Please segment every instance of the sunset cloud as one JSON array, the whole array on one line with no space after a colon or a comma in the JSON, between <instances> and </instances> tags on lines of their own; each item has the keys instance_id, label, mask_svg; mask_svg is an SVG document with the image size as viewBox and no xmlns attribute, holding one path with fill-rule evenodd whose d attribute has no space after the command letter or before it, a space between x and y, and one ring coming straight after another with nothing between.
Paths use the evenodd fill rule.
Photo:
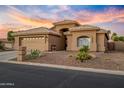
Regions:
<instances>
[{"instance_id":1,"label":"sunset cloud","mask_svg":"<svg viewBox=\"0 0 124 93\"><path fill-rule=\"evenodd\" d=\"M39 18L35 19L37 18L32 18L27 16L21 11L13 7L10 7L12 10L8 12L8 14L9 16L22 24L30 25L36 27L43 26L50 27L53 25L50 23L53 23L49 20L40 18L39 20Z\"/></svg>"},{"instance_id":2,"label":"sunset cloud","mask_svg":"<svg viewBox=\"0 0 124 93\"><path fill-rule=\"evenodd\" d=\"M53 26L52 23L58 21L64 20L67 19L71 20L75 20L81 23L82 24L86 24L97 25L103 27L105 27L105 29L109 29L113 31L113 32L117 32L121 34L124 34L124 30L123 32L124 26L123 28L124 22L124 7L120 8L117 7L119 6L110 6L106 7L106 6L101 9L99 9L99 6L86 6L90 8L87 9L82 6L76 6L76 9L75 6L68 6L64 5L58 6L50 5L52 6L3 6L0 12L0 38L2 37L6 37L6 33L10 30L16 31L21 30L37 27L41 27L42 26L47 27L49 28ZM91 9L94 8L94 10Z\"/></svg>"},{"instance_id":3,"label":"sunset cloud","mask_svg":"<svg viewBox=\"0 0 124 93\"><path fill-rule=\"evenodd\" d=\"M34 10L35 11L30 10L28 11L33 11L29 13L35 17L33 19L32 17L25 15L27 14L19 10L14 7L11 6L11 11L9 11L8 15L12 18L24 24L27 24L35 26L43 26L41 25L49 27L53 25L51 23L55 21L61 20L68 19L76 20L83 24L90 24L106 22L110 22L114 20L119 20L123 21L124 20L120 20L124 17L124 10L119 10L115 8L110 7L109 9L106 9L102 12L97 12L85 10L75 11L68 6L52 6L48 8L52 8L50 10L45 12L46 11L38 11L37 8L33 8Z\"/></svg>"},{"instance_id":4,"label":"sunset cloud","mask_svg":"<svg viewBox=\"0 0 124 93\"><path fill-rule=\"evenodd\" d=\"M84 11L81 11L76 13L77 19L79 21L83 24L93 24L98 23L111 22L115 20L118 22L120 21L118 20L121 20L121 22L124 22L124 20L118 19L121 18L123 18L124 16L124 10L119 10L115 8L109 8L108 10L104 10L104 11L99 13L99 12Z\"/></svg>"}]
</instances>

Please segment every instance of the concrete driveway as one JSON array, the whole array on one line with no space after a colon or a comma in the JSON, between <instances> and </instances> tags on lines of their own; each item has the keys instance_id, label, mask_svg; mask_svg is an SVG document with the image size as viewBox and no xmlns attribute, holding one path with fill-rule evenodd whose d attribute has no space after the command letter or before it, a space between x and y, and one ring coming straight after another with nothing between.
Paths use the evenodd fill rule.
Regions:
<instances>
[{"instance_id":1,"label":"concrete driveway","mask_svg":"<svg viewBox=\"0 0 124 93\"><path fill-rule=\"evenodd\" d=\"M8 60L16 57L16 51L7 51L3 52L0 52L0 60Z\"/></svg>"},{"instance_id":2,"label":"concrete driveway","mask_svg":"<svg viewBox=\"0 0 124 93\"><path fill-rule=\"evenodd\" d=\"M4 63L0 63L0 87L7 87L30 88L35 88L33 87L42 88L54 88L58 87L63 88L83 88L100 88L98 87L105 88L111 88L124 87L124 76L122 75L118 75L102 74L90 72L77 71L71 70L67 70L51 68L35 66L24 65L20 64L14 64Z\"/></svg>"}]
</instances>

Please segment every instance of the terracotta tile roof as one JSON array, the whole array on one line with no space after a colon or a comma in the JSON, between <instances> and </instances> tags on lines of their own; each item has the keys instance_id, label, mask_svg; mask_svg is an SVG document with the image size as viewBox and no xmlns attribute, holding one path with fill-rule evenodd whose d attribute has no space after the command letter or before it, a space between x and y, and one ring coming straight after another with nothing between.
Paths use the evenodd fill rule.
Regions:
<instances>
[{"instance_id":1,"label":"terracotta tile roof","mask_svg":"<svg viewBox=\"0 0 124 93\"><path fill-rule=\"evenodd\" d=\"M23 35L31 35L34 34L32 35L37 34L47 34L60 35L60 34L49 29L44 27L41 27L37 28L26 30L16 32L13 34L14 36Z\"/></svg>"}]
</instances>

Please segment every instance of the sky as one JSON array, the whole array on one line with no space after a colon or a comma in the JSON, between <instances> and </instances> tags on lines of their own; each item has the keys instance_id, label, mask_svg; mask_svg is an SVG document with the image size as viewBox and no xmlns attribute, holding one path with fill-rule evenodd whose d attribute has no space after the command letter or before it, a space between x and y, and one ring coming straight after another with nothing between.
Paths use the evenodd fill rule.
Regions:
<instances>
[{"instance_id":1,"label":"sky","mask_svg":"<svg viewBox=\"0 0 124 93\"><path fill-rule=\"evenodd\" d=\"M49 28L53 26L52 23L55 22L65 20L74 20L78 22L83 25L83 24L87 24L101 27L101 28L115 32L119 34L120 35L124 35L124 5L57 5L40 5L42 6L36 5L22 5L12 6L0 5L0 38L6 38L8 30L9 31L19 31L33 28L40 27L47 27Z\"/></svg>"}]
</instances>

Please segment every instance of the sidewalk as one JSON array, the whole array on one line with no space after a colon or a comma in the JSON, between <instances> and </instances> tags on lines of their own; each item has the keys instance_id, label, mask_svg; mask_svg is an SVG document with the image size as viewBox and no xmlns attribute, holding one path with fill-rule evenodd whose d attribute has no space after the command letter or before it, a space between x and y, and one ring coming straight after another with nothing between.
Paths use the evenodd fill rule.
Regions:
<instances>
[{"instance_id":1,"label":"sidewalk","mask_svg":"<svg viewBox=\"0 0 124 93\"><path fill-rule=\"evenodd\" d=\"M52 68L65 69L70 70L83 71L89 72L102 73L107 74L120 75L124 75L124 71L110 70L101 69L89 68L85 68L70 66L59 65L49 64L39 63L25 62L9 61L5 60L0 60L0 62L7 63L17 64L30 65L35 66L48 67Z\"/></svg>"}]
</instances>

